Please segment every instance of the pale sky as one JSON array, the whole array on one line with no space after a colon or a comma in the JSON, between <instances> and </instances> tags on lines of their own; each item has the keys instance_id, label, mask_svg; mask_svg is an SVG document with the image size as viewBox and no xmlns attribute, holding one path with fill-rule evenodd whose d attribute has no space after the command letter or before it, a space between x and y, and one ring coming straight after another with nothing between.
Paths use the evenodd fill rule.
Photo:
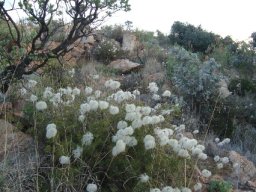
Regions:
<instances>
[{"instance_id":1,"label":"pale sky","mask_svg":"<svg viewBox=\"0 0 256 192\"><path fill-rule=\"evenodd\" d=\"M127 12L119 12L113 15L105 24L111 25L118 24L124 24L126 20L132 21L134 27L143 30L155 32L157 30L159 30L165 34L169 34L171 29L172 24L176 21L186 22L197 26L201 25L203 29L220 35L223 37L230 35L235 40L243 40L248 41L252 32L256 32L256 0L129 0L131 7L131 11ZM9 2L13 2L13 0L9 0Z\"/></svg>"},{"instance_id":2,"label":"pale sky","mask_svg":"<svg viewBox=\"0 0 256 192\"><path fill-rule=\"evenodd\" d=\"M131 5L131 11L127 13L123 12L117 13L110 18L107 24L124 24L125 21L129 20L133 22L134 28L142 29L147 31L151 31L155 32L157 29L166 34L170 34L171 27L174 21L187 22L196 26L201 25L203 29L220 35L224 37L230 35L235 40L248 40L252 32L256 32L256 0L129 0Z\"/></svg>"}]
</instances>

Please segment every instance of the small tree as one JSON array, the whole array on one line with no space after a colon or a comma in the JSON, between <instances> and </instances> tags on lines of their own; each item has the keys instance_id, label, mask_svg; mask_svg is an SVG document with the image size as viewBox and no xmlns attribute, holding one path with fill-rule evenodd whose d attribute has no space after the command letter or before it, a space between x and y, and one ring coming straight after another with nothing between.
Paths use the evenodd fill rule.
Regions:
<instances>
[{"instance_id":1,"label":"small tree","mask_svg":"<svg viewBox=\"0 0 256 192\"><path fill-rule=\"evenodd\" d=\"M76 46L75 44L81 37L85 37L91 35L93 30L101 24L106 18L111 16L114 13L121 10L128 11L130 10L129 0L113 0L109 1L101 0L58 0L54 1L46 0L20 0L17 6L16 0L10 1L2 0L0 3L0 22L7 27L9 35L9 41L5 42L6 38L2 35L0 39L0 44L4 44L3 49L0 53L0 65L3 69L0 74L1 89L4 93L7 91L12 79L21 79L24 74L31 74L40 68L46 65L49 59L55 58L58 59L70 51ZM51 46L51 37L56 36L60 30L65 30L66 34L62 41L58 44L54 46ZM19 11L26 14L26 18L23 24L16 22L13 15L14 11ZM53 25L57 17L59 21L57 25Z\"/></svg>"}]
</instances>

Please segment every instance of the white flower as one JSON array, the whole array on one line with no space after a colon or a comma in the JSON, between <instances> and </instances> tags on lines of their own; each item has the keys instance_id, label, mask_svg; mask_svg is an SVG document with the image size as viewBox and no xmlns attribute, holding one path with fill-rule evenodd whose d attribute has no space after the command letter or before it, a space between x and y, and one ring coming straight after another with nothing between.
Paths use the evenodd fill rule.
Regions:
<instances>
[{"instance_id":1,"label":"white flower","mask_svg":"<svg viewBox=\"0 0 256 192\"><path fill-rule=\"evenodd\" d=\"M152 188L151 187L150 192L160 192L162 191L158 188Z\"/></svg>"},{"instance_id":2,"label":"white flower","mask_svg":"<svg viewBox=\"0 0 256 192\"><path fill-rule=\"evenodd\" d=\"M224 157L219 160L224 164L230 163L229 162L229 158L228 157Z\"/></svg>"},{"instance_id":3,"label":"white flower","mask_svg":"<svg viewBox=\"0 0 256 192\"><path fill-rule=\"evenodd\" d=\"M85 118L85 116L83 115L79 115L78 119L80 122L84 122Z\"/></svg>"},{"instance_id":4,"label":"white flower","mask_svg":"<svg viewBox=\"0 0 256 192\"><path fill-rule=\"evenodd\" d=\"M112 151L112 155L115 156L116 156L122 152L124 152L126 147L126 145L124 141L123 140L119 140L115 143L117 144L113 147Z\"/></svg>"},{"instance_id":5,"label":"white flower","mask_svg":"<svg viewBox=\"0 0 256 192\"><path fill-rule=\"evenodd\" d=\"M57 133L56 125L53 123L52 124L48 124L46 128L46 137L49 139L55 137Z\"/></svg>"},{"instance_id":6,"label":"white flower","mask_svg":"<svg viewBox=\"0 0 256 192\"><path fill-rule=\"evenodd\" d=\"M140 91L136 89L136 91L135 89L132 93L137 96L140 95Z\"/></svg>"},{"instance_id":7,"label":"white flower","mask_svg":"<svg viewBox=\"0 0 256 192\"><path fill-rule=\"evenodd\" d=\"M142 174L139 176L140 182L145 183L149 181L149 176L145 173L143 174Z\"/></svg>"},{"instance_id":8,"label":"white flower","mask_svg":"<svg viewBox=\"0 0 256 192\"><path fill-rule=\"evenodd\" d=\"M99 101L99 108L102 110L107 109L109 107L109 103L106 101Z\"/></svg>"},{"instance_id":9,"label":"white flower","mask_svg":"<svg viewBox=\"0 0 256 192\"><path fill-rule=\"evenodd\" d=\"M202 188L202 184L200 183L196 183L194 186L194 190L196 191L200 191Z\"/></svg>"},{"instance_id":10,"label":"white flower","mask_svg":"<svg viewBox=\"0 0 256 192\"><path fill-rule=\"evenodd\" d=\"M157 84L154 82L150 82L152 83L149 83L148 89L149 87L150 92L156 93L158 90Z\"/></svg>"},{"instance_id":11,"label":"white flower","mask_svg":"<svg viewBox=\"0 0 256 192\"><path fill-rule=\"evenodd\" d=\"M99 98L101 95L101 91L100 90L96 90L94 93L95 94L95 98Z\"/></svg>"},{"instance_id":12,"label":"white flower","mask_svg":"<svg viewBox=\"0 0 256 192\"><path fill-rule=\"evenodd\" d=\"M70 157L66 156L61 156L59 159L60 164L65 165L70 164Z\"/></svg>"},{"instance_id":13,"label":"white flower","mask_svg":"<svg viewBox=\"0 0 256 192\"><path fill-rule=\"evenodd\" d=\"M165 186L162 190L162 192L174 192L174 189L170 186Z\"/></svg>"},{"instance_id":14,"label":"white flower","mask_svg":"<svg viewBox=\"0 0 256 192\"><path fill-rule=\"evenodd\" d=\"M82 140L82 144L85 145L91 145L92 142L94 138L93 134L91 132L87 132L87 133L83 135Z\"/></svg>"},{"instance_id":15,"label":"white flower","mask_svg":"<svg viewBox=\"0 0 256 192\"><path fill-rule=\"evenodd\" d=\"M144 141L143 139L145 148L147 150L155 148L156 144L155 142L155 138L151 135L147 135L144 137Z\"/></svg>"},{"instance_id":16,"label":"white flower","mask_svg":"<svg viewBox=\"0 0 256 192\"><path fill-rule=\"evenodd\" d=\"M87 192L96 192L97 190L97 185L92 183L88 184L86 188Z\"/></svg>"},{"instance_id":17,"label":"white flower","mask_svg":"<svg viewBox=\"0 0 256 192\"><path fill-rule=\"evenodd\" d=\"M211 176L211 172L208 170L204 169L203 171L202 169L202 176L206 177L207 178Z\"/></svg>"},{"instance_id":18,"label":"white flower","mask_svg":"<svg viewBox=\"0 0 256 192\"><path fill-rule=\"evenodd\" d=\"M191 189L187 188L188 187L183 187L181 190L181 192L191 192Z\"/></svg>"},{"instance_id":19,"label":"white flower","mask_svg":"<svg viewBox=\"0 0 256 192\"><path fill-rule=\"evenodd\" d=\"M73 94L76 95L80 95L80 91L81 92L79 88L75 87L72 91Z\"/></svg>"},{"instance_id":20,"label":"white flower","mask_svg":"<svg viewBox=\"0 0 256 192\"><path fill-rule=\"evenodd\" d=\"M119 108L116 106L111 105L109 108L109 110L110 114L114 115L119 113Z\"/></svg>"},{"instance_id":21,"label":"white flower","mask_svg":"<svg viewBox=\"0 0 256 192\"><path fill-rule=\"evenodd\" d=\"M126 107L125 108L127 113L135 112L136 108L137 107L133 104L126 104Z\"/></svg>"},{"instance_id":22,"label":"white flower","mask_svg":"<svg viewBox=\"0 0 256 192\"><path fill-rule=\"evenodd\" d=\"M206 160L208 158L207 154L203 153L200 153L198 156L198 158L202 160Z\"/></svg>"},{"instance_id":23,"label":"white flower","mask_svg":"<svg viewBox=\"0 0 256 192\"><path fill-rule=\"evenodd\" d=\"M180 149L178 152L178 156L182 157L183 158L189 159L190 157L190 156L187 150L185 149Z\"/></svg>"},{"instance_id":24,"label":"white flower","mask_svg":"<svg viewBox=\"0 0 256 192\"><path fill-rule=\"evenodd\" d=\"M109 89L115 90L119 88L121 84L120 83L120 82L112 80L111 78L110 80L109 80L105 82L105 87L107 88L111 88Z\"/></svg>"},{"instance_id":25,"label":"white flower","mask_svg":"<svg viewBox=\"0 0 256 192\"><path fill-rule=\"evenodd\" d=\"M90 110L95 111L97 110L99 105L98 102L99 101L94 100L90 100L89 102Z\"/></svg>"},{"instance_id":26,"label":"white flower","mask_svg":"<svg viewBox=\"0 0 256 192\"><path fill-rule=\"evenodd\" d=\"M38 111L42 111L46 109L47 109L47 105L45 101L38 101L36 104L36 108Z\"/></svg>"},{"instance_id":27,"label":"white flower","mask_svg":"<svg viewBox=\"0 0 256 192\"><path fill-rule=\"evenodd\" d=\"M21 95L23 96L27 94L27 90L24 88L22 88L19 90Z\"/></svg>"},{"instance_id":28,"label":"white flower","mask_svg":"<svg viewBox=\"0 0 256 192\"><path fill-rule=\"evenodd\" d=\"M152 118L153 117L148 116L144 116L142 120L143 125L153 124L151 123L153 123Z\"/></svg>"},{"instance_id":29,"label":"white flower","mask_svg":"<svg viewBox=\"0 0 256 192\"><path fill-rule=\"evenodd\" d=\"M79 158L81 155L83 150L80 146L76 146L78 147L74 150L72 152L74 156L74 158Z\"/></svg>"},{"instance_id":30,"label":"white flower","mask_svg":"<svg viewBox=\"0 0 256 192\"><path fill-rule=\"evenodd\" d=\"M37 85L37 81L33 80L28 80L27 87L31 89L32 88L36 86Z\"/></svg>"},{"instance_id":31,"label":"white flower","mask_svg":"<svg viewBox=\"0 0 256 192\"><path fill-rule=\"evenodd\" d=\"M198 134L199 132L199 130L195 130L194 129L193 134Z\"/></svg>"},{"instance_id":32,"label":"white flower","mask_svg":"<svg viewBox=\"0 0 256 192\"><path fill-rule=\"evenodd\" d=\"M152 99L156 101L158 101L162 98L157 94L153 94Z\"/></svg>"},{"instance_id":33,"label":"white flower","mask_svg":"<svg viewBox=\"0 0 256 192\"><path fill-rule=\"evenodd\" d=\"M223 167L223 163L217 163L217 167L218 169L222 169Z\"/></svg>"},{"instance_id":34,"label":"white flower","mask_svg":"<svg viewBox=\"0 0 256 192\"><path fill-rule=\"evenodd\" d=\"M171 92L169 90L165 90L163 94L161 95L164 97L170 97L171 96Z\"/></svg>"},{"instance_id":35,"label":"white flower","mask_svg":"<svg viewBox=\"0 0 256 192\"><path fill-rule=\"evenodd\" d=\"M119 121L117 125L117 129L123 129L127 127L128 125L126 121Z\"/></svg>"},{"instance_id":36,"label":"white flower","mask_svg":"<svg viewBox=\"0 0 256 192\"><path fill-rule=\"evenodd\" d=\"M219 138L215 138L215 142L217 143L221 140Z\"/></svg>"},{"instance_id":37,"label":"white flower","mask_svg":"<svg viewBox=\"0 0 256 192\"><path fill-rule=\"evenodd\" d=\"M90 95L93 91L93 89L91 87L87 86L86 85L85 92L86 95Z\"/></svg>"},{"instance_id":38,"label":"white flower","mask_svg":"<svg viewBox=\"0 0 256 192\"><path fill-rule=\"evenodd\" d=\"M32 94L30 97L30 101L34 103L35 102L37 101L38 97L37 96Z\"/></svg>"},{"instance_id":39,"label":"white flower","mask_svg":"<svg viewBox=\"0 0 256 192\"><path fill-rule=\"evenodd\" d=\"M48 99L52 97L53 95L52 91L53 91L51 87L46 87L44 93L43 94L43 98Z\"/></svg>"},{"instance_id":40,"label":"white flower","mask_svg":"<svg viewBox=\"0 0 256 192\"><path fill-rule=\"evenodd\" d=\"M150 114L152 109L150 107L146 106L147 107L142 107L141 110L142 115L146 115L145 116Z\"/></svg>"},{"instance_id":41,"label":"white flower","mask_svg":"<svg viewBox=\"0 0 256 192\"><path fill-rule=\"evenodd\" d=\"M214 158L214 161L217 162L221 159L220 158L217 154Z\"/></svg>"},{"instance_id":42,"label":"white flower","mask_svg":"<svg viewBox=\"0 0 256 192\"><path fill-rule=\"evenodd\" d=\"M84 103L80 105L80 112L81 114L85 114L85 113L90 111L91 109L89 104L88 103Z\"/></svg>"}]
</instances>

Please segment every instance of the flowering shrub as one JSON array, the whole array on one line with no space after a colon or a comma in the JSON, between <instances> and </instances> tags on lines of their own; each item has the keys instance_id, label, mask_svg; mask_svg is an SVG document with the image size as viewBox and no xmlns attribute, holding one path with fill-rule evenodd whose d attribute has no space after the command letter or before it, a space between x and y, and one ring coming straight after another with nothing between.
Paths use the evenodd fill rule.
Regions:
<instances>
[{"instance_id":1,"label":"flowering shrub","mask_svg":"<svg viewBox=\"0 0 256 192\"><path fill-rule=\"evenodd\" d=\"M38 185L42 191L72 189L91 192L100 191L160 191L165 192L174 190L179 191L190 191L194 184L196 189L200 189L201 183L187 182L192 175L193 167L195 160L202 161L207 160L208 156L204 152L205 147L198 140L184 136L185 126L169 124L175 107L167 104L159 105L153 108L148 106L136 99L140 93L137 89L132 92L120 90L120 82L111 79L106 81L101 90L97 90L93 87L88 85L83 88L72 87L58 88L47 87L32 94L40 100L36 103L32 100L28 100L27 106L24 110L25 115L28 111L33 117L35 123L30 130L35 136L43 147L43 151L39 151L39 156L44 157L44 169L39 169L41 174L51 179L50 185L46 179L38 178ZM158 94L158 98L171 96L171 92L167 90L160 94L156 83L152 82L147 87L153 96ZM205 168L202 172L203 177L208 178L212 173ZM45 103L40 108L38 102ZM187 166L191 168L184 172Z\"/></svg>"},{"instance_id":2,"label":"flowering shrub","mask_svg":"<svg viewBox=\"0 0 256 192\"><path fill-rule=\"evenodd\" d=\"M121 49L119 43L113 40L106 40L104 39L96 46L93 52L94 55L97 60L101 61L106 64L108 64L113 60L121 57L124 53Z\"/></svg>"}]
</instances>

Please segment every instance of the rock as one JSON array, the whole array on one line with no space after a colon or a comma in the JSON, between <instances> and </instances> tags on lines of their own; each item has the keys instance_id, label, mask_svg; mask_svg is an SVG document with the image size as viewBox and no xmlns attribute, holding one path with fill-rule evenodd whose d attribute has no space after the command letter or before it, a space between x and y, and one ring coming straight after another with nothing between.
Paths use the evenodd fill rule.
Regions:
<instances>
[{"instance_id":1,"label":"rock","mask_svg":"<svg viewBox=\"0 0 256 192\"><path fill-rule=\"evenodd\" d=\"M253 163L246 158L247 157L242 156L236 152L234 151L230 151L229 154L229 158L233 165L233 167L235 163L236 164L238 165L234 168L231 176L234 178L238 178L239 179L239 183L241 183L241 185L244 185L249 181L253 179L256 179L256 168Z\"/></svg>"},{"instance_id":2,"label":"rock","mask_svg":"<svg viewBox=\"0 0 256 192\"><path fill-rule=\"evenodd\" d=\"M133 62L132 62L127 59L120 59L113 61L109 64L109 68L110 67L119 71L122 73L127 73L138 70L138 69L142 67L143 66L137 63Z\"/></svg>"},{"instance_id":3,"label":"rock","mask_svg":"<svg viewBox=\"0 0 256 192\"><path fill-rule=\"evenodd\" d=\"M135 35L131 33L127 32L128 33L124 33L123 36L122 46L122 50L127 51L133 51L137 44L137 40Z\"/></svg>"},{"instance_id":4,"label":"rock","mask_svg":"<svg viewBox=\"0 0 256 192\"><path fill-rule=\"evenodd\" d=\"M0 188L3 187L5 191L25 191L29 185L30 181L35 181L36 170L35 167L37 163L36 156L34 141L32 137L19 131L11 124L0 118L0 162L1 184Z\"/></svg>"}]
</instances>

